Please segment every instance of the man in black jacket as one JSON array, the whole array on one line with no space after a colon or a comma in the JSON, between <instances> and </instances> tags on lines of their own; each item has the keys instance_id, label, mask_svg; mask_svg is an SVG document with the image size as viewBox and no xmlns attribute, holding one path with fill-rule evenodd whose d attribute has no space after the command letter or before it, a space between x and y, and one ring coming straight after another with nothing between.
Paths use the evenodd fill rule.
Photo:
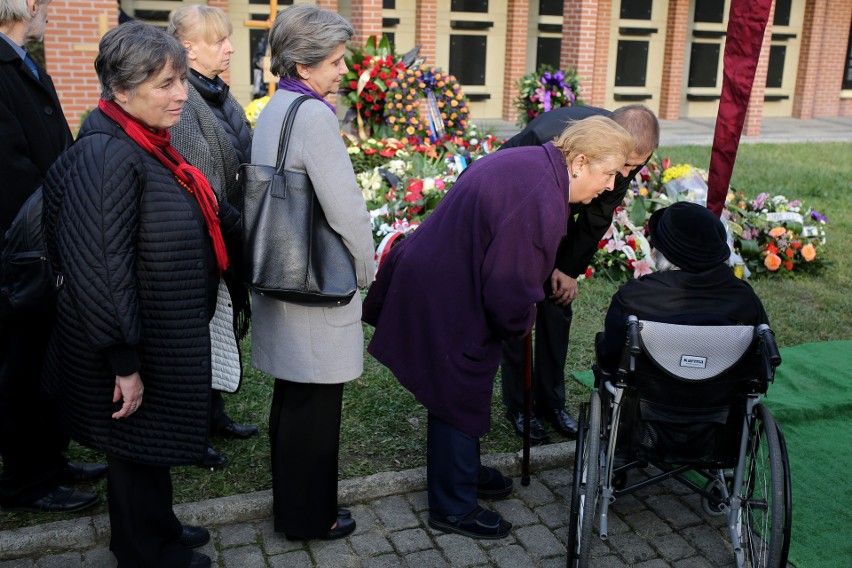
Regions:
<instances>
[{"instance_id":1,"label":"man in black jacket","mask_svg":"<svg viewBox=\"0 0 852 568\"><path fill-rule=\"evenodd\" d=\"M63 454L70 439L61 426L55 405L39 388L44 355L54 316L50 308L43 313L13 313L7 299L0 294L0 455L3 461L3 471L0 477L0 507L11 510L38 511L76 511L95 505L99 499L96 494L78 491L61 484L90 481L105 474L105 465L68 464ZM39 186L45 173L61 152L71 144L72 136L64 116L53 84L45 70L32 61L22 46L29 40L41 40L47 20L48 0L0 0L0 13L9 19L0 22L0 181L0 244L18 209Z\"/></svg>"},{"instance_id":2,"label":"man in black jacket","mask_svg":"<svg viewBox=\"0 0 852 568\"><path fill-rule=\"evenodd\" d=\"M587 205L573 205L567 232L560 245L554 270L549 281L543 284L548 298L537 305L535 348L532 383L532 397L535 413L531 416L530 439L535 443L545 442L550 438L538 419L540 415L550 422L559 433L570 438L576 437L577 424L565 410L564 366L566 361L572 313L571 303L578 294L577 277L585 272L598 247L598 243L611 224L614 211L622 202L632 180L649 159L659 143L659 125L655 115L644 105L629 105L612 112L591 106L573 106L556 108L537 117L521 132L506 142L501 148L543 144L555 138L572 122L596 115L608 116L628 131L636 140L636 147L617 176L613 191L604 193ZM502 391L508 417L518 435L523 435L523 379L522 374L523 340L504 341L502 357Z\"/></svg>"}]
</instances>

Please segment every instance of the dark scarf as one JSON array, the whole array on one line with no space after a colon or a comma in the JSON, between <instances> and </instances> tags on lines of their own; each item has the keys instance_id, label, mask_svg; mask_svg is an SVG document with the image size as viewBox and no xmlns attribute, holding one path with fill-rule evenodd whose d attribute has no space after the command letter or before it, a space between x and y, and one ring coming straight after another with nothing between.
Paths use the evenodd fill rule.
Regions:
<instances>
[{"instance_id":1,"label":"dark scarf","mask_svg":"<svg viewBox=\"0 0 852 568\"><path fill-rule=\"evenodd\" d=\"M220 107L228 100L229 86L218 76L212 79L205 76L194 69L190 68L188 71L188 80L205 100L210 101Z\"/></svg>"},{"instance_id":2,"label":"dark scarf","mask_svg":"<svg viewBox=\"0 0 852 568\"><path fill-rule=\"evenodd\" d=\"M310 96L324 103L330 110L336 114L336 110L334 106L329 103L315 91L311 89L302 82L292 78L281 78L278 84L279 88L285 90L296 93Z\"/></svg>"},{"instance_id":3,"label":"dark scarf","mask_svg":"<svg viewBox=\"0 0 852 568\"><path fill-rule=\"evenodd\" d=\"M99 99L99 109L119 125L131 139L146 151L154 156L175 175L176 181L195 197L201 209L207 230L212 240L213 247L220 274L228 268L229 263L226 249L220 227L218 215L219 207L211 187L202 172L186 162L180 154L170 145L170 133L167 129L152 131L143 126L114 102Z\"/></svg>"}]
</instances>

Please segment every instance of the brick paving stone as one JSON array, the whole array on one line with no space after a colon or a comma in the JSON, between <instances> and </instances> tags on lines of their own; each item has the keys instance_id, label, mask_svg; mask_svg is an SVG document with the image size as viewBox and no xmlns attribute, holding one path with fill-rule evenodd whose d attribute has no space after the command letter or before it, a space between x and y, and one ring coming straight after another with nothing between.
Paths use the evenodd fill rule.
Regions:
<instances>
[{"instance_id":1,"label":"brick paving stone","mask_svg":"<svg viewBox=\"0 0 852 568\"><path fill-rule=\"evenodd\" d=\"M672 568L717 568L706 558L699 555L677 561L672 564Z\"/></svg>"},{"instance_id":2,"label":"brick paving stone","mask_svg":"<svg viewBox=\"0 0 852 568\"><path fill-rule=\"evenodd\" d=\"M645 503L648 507L664 518L670 525L676 529L692 526L702 523L702 519L692 511L692 509L684 505L682 501L673 495L661 495L648 498Z\"/></svg>"},{"instance_id":3,"label":"brick paving stone","mask_svg":"<svg viewBox=\"0 0 852 568\"><path fill-rule=\"evenodd\" d=\"M539 564L540 568L565 568L567 559L564 555L563 557L557 557L545 559L541 560Z\"/></svg>"},{"instance_id":4,"label":"brick paving stone","mask_svg":"<svg viewBox=\"0 0 852 568\"><path fill-rule=\"evenodd\" d=\"M594 568L624 568L625 565L618 556L611 554L601 557L595 558L593 564Z\"/></svg>"},{"instance_id":5,"label":"brick paving stone","mask_svg":"<svg viewBox=\"0 0 852 568\"><path fill-rule=\"evenodd\" d=\"M275 555L288 552L299 549L304 549L306 545L304 541L291 541L285 538L283 534L277 533L273 530L273 526L272 522L261 522L254 525L261 540L265 553L269 555Z\"/></svg>"},{"instance_id":6,"label":"brick paving stone","mask_svg":"<svg viewBox=\"0 0 852 568\"><path fill-rule=\"evenodd\" d=\"M395 530L411 528L419 526L420 522L412 510L404 496L397 495L376 500L372 504L372 509L382 524L389 530Z\"/></svg>"},{"instance_id":7,"label":"brick paving stone","mask_svg":"<svg viewBox=\"0 0 852 568\"><path fill-rule=\"evenodd\" d=\"M439 568L450 567L438 551L433 549L423 551L410 554L405 556L404 559L409 568Z\"/></svg>"},{"instance_id":8,"label":"brick paving stone","mask_svg":"<svg viewBox=\"0 0 852 568\"><path fill-rule=\"evenodd\" d=\"M608 517L608 535L620 534L631 530L627 523L624 520L621 515L613 511L612 507L610 507Z\"/></svg>"},{"instance_id":9,"label":"brick paving stone","mask_svg":"<svg viewBox=\"0 0 852 568\"><path fill-rule=\"evenodd\" d=\"M27 558L17 559L4 561L0 561L0 568L31 568L35 567L35 561L31 559Z\"/></svg>"},{"instance_id":10,"label":"brick paving stone","mask_svg":"<svg viewBox=\"0 0 852 568\"><path fill-rule=\"evenodd\" d=\"M679 533L689 542L693 545L712 563L716 566L720 566L731 562L734 557L729 544L714 528L706 525L686 528Z\"/></svg>"},{"instance_id":11,"label":"brick paving stone","mask_svg":"<svg viewBox=\"0 0 852 568\"><path fill-rule=\"evenodd\" d=\"M658 516L651 511L645 510L625 516L625 522L638 534L644 538L653 537L657 535L667 534L672 532L671 528Z\"/></svg>"},{"instance_id":12,"label":"brick paving stone","mask_svg":"<svg viewBox=\"0 0 852 568\"><path fill-rule=\"evenodd\" d=\"M361 564L363 568L404 568L404 563L402 559L395 554L389 554L369 558L367 559L363 559Z\"/></svg>"},{"instance_id":13,"label":"brick paving stone","mask_svg":"<svg viewBox=\"0 0 852 568\"><path fill-rule=\"evenodd\" d=\"M572 472L564 468L556 468L537 473L536 475L540 481L552 490L571 485L572 479Z\"/></svg>"},{"instance_id":14,"label":"brick paving stone","mask_svg":"<svg viewBox=\"0 0 852 568\"><path fill-rule=\"evenodd\" d=\"M117 562L111 551L105 547L100 547L84 553L82 564L83 568L114 568L117 566Z\"/></svg>"},{"instance_id":15,"label":"brick paving stone","mask_svg":"<svg viewBox=\"0 0 852 568\"><path fill-rule=\"evenodd\" d=\"M378 531L350 536L350 543L356 554L360 557L365 558L393 552L393 547L386 537Z\"/></svg>"},{"instance_id":16,"label":"brick paving stone","mask_svg":"<svg viewBox=\"0 0 852 568\"><path fill-rule=\"evenodd\" d=\"M565 549L563 545L550 530L540 524L535 526L525 527L516 530L515 533L517 539L532 556L539 558L547 557L565 553Z\"/></svg>"},{"instance_id":17,"label":"brick paving stone","mask_svg":"<svg viewBox=\"0 0 852 568\"><path fill-rule=\"evenodd\" d=\"M221 554L222 559L225 566L238 566L241 568L266 568L266 561L260 547L255 545L247 545L243 546L224 550Z\"/></svg>"},{"instance_id":18,"label":"brick paving stone","mask_svg":"<svg viewBox=\"0 0 852 568\"><path fill-rule=\"evenodd\" d=\"M631 494L620 497L612 503L610 505L609 510L624 515L637 512L645 509L645 504L638 500L636 496Z\"/></svg>"},{"instance_id":19,"label":"brick paving stone","mask_svg":"<svg viewBox=\"0 0 852 568\"><path fill-rule=\"evenodd\" d=\"M248 524L236 524L220 527L215 533L215 538L221 546L225 548L238 545L254 544L257 543L257 533L254 527Z\"/></svg>"},{"instance_id":20,"label":"brick paving stone","mask_svg":"<svg viewBox=\"0 0 852 568\"><path fill-rule=\"evenodd\" d=\"M340 539L331 541L310 541L309 547L317 568L356 568L360 564L359 560L347 543L346 539Z\"/></svg>"},{"instance_id":21,"label":"brick paving stone","mask_svg":"<svg viewBox=\"0 0 852 568\"><path fill-rule=\"evenodd\" d=\"M601 557L613 553L613 547L609 543L609 541L603 541L598 537L593 535L592 540L592 544L590 552L590 557L593 558ZM567 547L567 540L566 545Z\"/></svg>"},{"instance_id":22,"label":"brick paving stone","mask_svg":"<svg viewBox=\"0 0 852 568\"><path fill-rule=\"evenodd\" d=\"M516 568L534 566L535 564L533 560L522 547L515 545L504 546L506 547L495 548L488 552L492 561L492 565L496 568Z\"/></svg>"},{"instance_id":23,"label":"brick paving stone","mask_svg":"<svg viewBox=\"0 0 852 568\"><path fill-rule=\"evenodd\" d=\"M428 510L428 493L425 491L420 491L418 492L412 493L407 496L409 502L412 508L415 512L419 512L423 511Z\"/></svg>"},{"instance_id":24,"label":"brick paving stone","mask_svg":"<svg viewBox=\"0 0 852 568\"><path fill-rule=\"evenodd\" d=\"M454 534L445 534L435 538L435 542L441 550L451 566L472 566L486 563L488 559L485 553L479 545L477 540Z\"/></svg>"},{"instance_id":25,"label":"brick paving stone","mask_svg":"<svg viewBox=\"0 0 852 568\"><path fill-rule=\"evenodd\" d=\"M268 556L270 568L313 568L314 565L307 551L301 550L272 556Z\"/></svg>"},{"instance_id":26,"label":"brick paving stone","mask_svg":"<svg viewBox=\"0 0 852 568\"><path fill-rule=\"evenodd\" d=\"M663 557L663 558L669 562L695 555L696 551L683 537L676 533L656 537L653 541L653 545Z\"/></svg>"},{"instance_id":27,"label":"brick paving stone","mask_svg":"<svg viewBox=\"0 0 852 568\"><path fill-rule=\"evenodd\" d=\"M608 541L609 545L622 557L630 564L651 559L657 556L647 542L638 535L631 533L625 533L610 537Z\"/></svg>"},{"instance_id":28,"label":"brick paving stone","mask_svg":"<svg viewBox=\"0 0 852 568\"><path fill-rule=\"evenodd\" d=\"M66 553L52 555L41 559L38 563L39 568L80 568L82 565L82 556L80 552L68 552Z\"/></svg>"},{"instance_id":29,"label":"brick paving stone","mask_svg":"<svg viewBox=\"0 0 852 568\"><path fill-rule=\"evenodd\" d=\"M535 478L531 478L530 486L525 487L521 486L518 482L515 486L515 496L523 500L528 506L533 507L540 506L555 501L555 496L545 485Z\"/></svg>"},{"instance_id":30,"label":"brick paving stone","mask_svg":"<svg viewBox=\"0 0 852 568\"><path fill-rule=\"evenodd\" d=\"M716 527L725 527L727 522L725 515L711 515L706 512L702 506L700 497L696 494L691 494L691 495L679 497L681 502L698 516L700 520L700 523Z\"/></svg>"},{"instance_id":31,"label":"brick paving stone","mask_svg":"<svg viewBox=\"0 0 852 568\"><path fill-rule=\"evenodd\" d=\"M537 516L548 528L553 529L564 526L569 524L570 509L567 503L561 502L556 502L539 507L534 511Z\"/></svg>"},{"instance_id":32,"label":"brick paving stone","mask_svg":"<svg viewBox=\"0 0 852 568\"><path fill-rule=\"evenodd\" d=\"M633 568L672 568L669 564L663 560L659 559L654 559L652 560L638 563L633 565Z\"/></svg>"},{"instance_id":33,"label":"brick paving stone","mask_svg":"<svg viewBox=\"0 0 852 568\"><path fill-rule=\"evenodd\" d=\"M426 531L420 528L392 532L389 537L397 551L401 554L406 554L422 550L433 548L433 544Z\"/></svg>"},{"instance_id":34,"label":"brick paving stone","mask_svg":"<svg viewBox=\"0 0 852 568\"><path fill-rule=\"evenodd\" d=\"M560 503L565 503L566 505L570 505L572 492L572 486L569 482L569 484L564 486L553 489L553 493L556 501Z\"/></svg>"},{"instance_id":35,"label":"brick paving stone","mask_svg":"<svg viewBox=\"0 0 852 568\"><path fill-rule=\"evenodd\" d=\"M349 508L352 513L352 517L356 522L356 528L353 534L360 534L370 532L374 532L380 529L380 527L375 515L369 506L365 505L357 505Z\"/></svg>"},{"instance_id":36,"label":"brick paving stone","mask_svg":"<svg viewBox=\"0 0 852 568\"><path fill-rule=\"evenodd\" d=\"M552 531L555 537L559 540L563 547L567 547L568 533L568 526L564 526L553 530Z\"/></svg>"},{"instance_id":37,"label":"brick paving stone","mask_svg":"<svg viewBox=\"0 0 852 568\"><path fill-rule=\"evenodd\" d=\"M495 501L491 503L491 508L501 515L515 527L525 526L539 522L539 520L526 504L521 499L507 499L500 501Z\"/></svg>"}]
</instances>

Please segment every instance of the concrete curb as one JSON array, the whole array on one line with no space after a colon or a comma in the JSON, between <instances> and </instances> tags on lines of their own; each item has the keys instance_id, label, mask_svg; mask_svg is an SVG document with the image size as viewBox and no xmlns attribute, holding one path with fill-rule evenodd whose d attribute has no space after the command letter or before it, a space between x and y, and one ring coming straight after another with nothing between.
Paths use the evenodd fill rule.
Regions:
<instances>
[{"instance_id":1,"label":"concrete curb","mask_svg":"<svg viewBox=\"0 0 852 568\"><path fill-rule=\"evenodd\" d=\"M109 519L107 513L0 532L0 561L107 546L110 536ZM176 514L183 523L210 527L261 520L272 517L272 494L270 489L253 493L219 498L174 506ZM416 468L397 472L386 472L340 481L338 489L340 503L347 505L369 501L387 496L422 491L426 489L426 468ZM530 448L530 471L559 467L573 467L575 442L564 442ZM522 456L518 453L496 454L482 457L483 464L500 469L505 474L515 478L521 476Z\"/></svg>"}]
</instances>

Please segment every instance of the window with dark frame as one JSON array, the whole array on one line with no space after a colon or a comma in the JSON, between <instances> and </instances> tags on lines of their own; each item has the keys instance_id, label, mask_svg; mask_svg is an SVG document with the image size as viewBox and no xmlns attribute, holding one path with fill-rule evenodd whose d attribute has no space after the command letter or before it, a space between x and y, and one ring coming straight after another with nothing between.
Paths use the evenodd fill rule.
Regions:
<instances>
[{"instance_id":1,"label":"window with dark frame","mask_svg":"<svg viewBox=\"0 0 852 568\"><path fill-rule=\"evenodd\" d=\"M649 42L638 40L618 40L617 52L615 84L616 87L644 87L646 84L646 76L648 57Z\"/></svg>"},{"instance_id":2,"label":"window with dark frame","mask_svg":"<svg viewBox=\"0 0 852 568\"><path fill-rule=\"evenodd\" d=\"M850 26L850 32L848 41L846 63L844 71L844 75L842 85L842 89L847 90L852 88L852 26Z\"/></svg>"},{"instance_id":3,"label":"window with dark frame","mask_svg":"<svg viewBox=\"0 0 852 568\"><path fill-rule=\"evenodd\" d=\"M540 0L538 14L544 16L563 16L564 3L562 0Z\"/></svg>"},{"instance_id":4,"label":"window with dark frame","mask_svg":"<svg viewBox=\"0 0 852 568\"><path fill-rule=\"evenodd\" d=\"M783 74L786 56L786 45L772 45L770 48L769 60L767 70L766 88L781 88L783 83Z\"/></svg>"},{"instance_id":5,"label":"window with dark frame","mask_svg":"<svg viewBox=\"0 0 852 568\"><path fill-rule=\"evenodd\" d=\"M789 26L792 8L792 0L775 0L775 9L773 22L773 26Z\"/></svg>"},{"instance_id":6,"label":"window with dark frame","mask_svg":"<svg viewBox=\"0 0 852 568\"><path fill-rule=\"evenodd\" d=\"M451 0L451 11L456 12L488 13L488 0Z\"/></svg>"},{"instance_id":7,"label":"window with dark frame","mask_svg":"<svg viewBox=\"0 0 852 568\"><path fill-rule=\"evenodd\" d=\"M716 43L707 43L693 42L691 46L691 52L688 83L688 87L693 88L715 88L717 84L718 67L720 51L720 44Z\"/></svg>"},{"instance_id":8,"label":"window with dark frame","mask_svg":"<svg viewBox=\"0 0 852 568\"><path fill-rule=\"evenodd\" d=\"M722 23L724 20L724 10L725 0L695 0L694 22L715 23Z\"/></svg>"},{"instance_id":9,"label":"window with dark frame","mask_svg":"<svg viewBox=\"0 0 852 568\"><path fill-rule=\"evenodd\" d=\"M543 65L548 65L556 69L560 69L561 41L561 37L537 37L536 64L536 69L538 69Z\"/></svg>"},{"instance_id":10,"label":"window with dark frame","mask_svg":"<svg viewBox=\"0 0 852 568\"><path fill-rule=\"evenodd\" d=\"M647 20L651 19L653 0L621 0L620 13L620 18L624 19Z\"/></svg>"},{"instance_id":11,"label":"window with dark frame","mask_svg":"<svg viewBox=\"0 0 852 568\"><path fill-rule=\"evenodd\" d=\"M485 85L485 77L487 42L487 37L480 35L458 35L450 34L449 72L463 85Z\"/></svg>"}]
</instances>

